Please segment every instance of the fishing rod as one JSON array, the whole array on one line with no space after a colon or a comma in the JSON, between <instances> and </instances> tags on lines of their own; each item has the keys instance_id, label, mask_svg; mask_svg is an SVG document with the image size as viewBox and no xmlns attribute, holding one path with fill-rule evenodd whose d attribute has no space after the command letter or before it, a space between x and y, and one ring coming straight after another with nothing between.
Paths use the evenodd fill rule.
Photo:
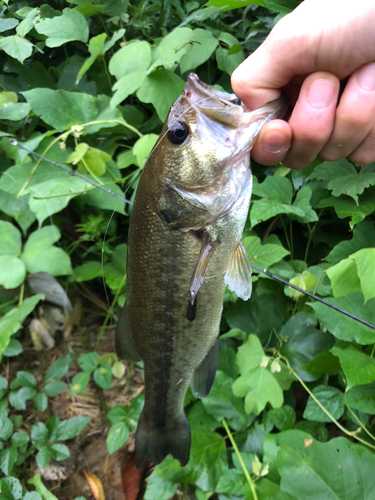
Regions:
<instances>
[{"instance_id":1,"label":"fishing rod","mask_svg":"<svg viewBox=\"0 0 375 500\"><path fill-rule=\"evenodd\" d=\"M359 317L305 290L271 273L265 269L262 269L255 265L250 263L251 267L261 273L285 285L290 287L311 298L364 325L375 330L375 325L374 325ZM16 146L37 157L52 164L70 174L77 177L109 194L126 203L132 206L132 202L108 189L105 188L75 171L68 168L56 162L50 160L24 146L14 139L10 139L10 145Z\"/></svg>"}]
</instances>

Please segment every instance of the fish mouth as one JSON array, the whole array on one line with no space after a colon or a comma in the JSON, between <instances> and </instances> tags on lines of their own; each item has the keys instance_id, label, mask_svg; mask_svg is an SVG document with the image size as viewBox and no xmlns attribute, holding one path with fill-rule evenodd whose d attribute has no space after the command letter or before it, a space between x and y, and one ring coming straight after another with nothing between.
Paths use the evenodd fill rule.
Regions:
<instances>
[{"instance_id":1,"label":"fish mouth","mask_svg":"<svg viewBox=\"0 0 375 500\"><path fill-rule=\"evenodd\" d=\"M212 119L225 125L231 128L236 128L241 125L245 108L237 96L233 93L228 93L217 89L200 81L196 74L190 73L184 90L183 95L189 103L193 107Z\"/></svg>"}]
</instances>

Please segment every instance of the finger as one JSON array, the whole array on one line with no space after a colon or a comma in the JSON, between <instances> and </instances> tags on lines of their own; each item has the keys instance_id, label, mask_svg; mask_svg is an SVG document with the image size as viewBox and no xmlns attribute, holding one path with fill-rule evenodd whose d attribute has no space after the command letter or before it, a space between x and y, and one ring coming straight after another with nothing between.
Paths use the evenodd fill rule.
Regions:
<instances>
[{"instance_id":1,"label":"finger","mask_svg":"<svg viewBox=\"0 0 375 500\"><path fill-rule=\"evenodd\" d=\"M340 83L338 78L333 74L326 72L318 72L310 75L306 78L303 84L296 104L289 121L293 134L292 144L283 162L285 166L294 169L299 169L304 167L313 161L326 143L331 135L334 125L335 115Z\"/></svg>"},{"instance_id":2,"label":"finger","mask_svg":"<svg viewBox=\"0 0 375 500\"><path fill-rule=\"evenodd\" d=\"M353 152L350 156L351 160L356 163L360 165L366 165L375 161L375 128L373 128L367 136L357 148Z\"/></svg>"},{"instance_id":3,"label":"finger","mask_svg":"<svg viewBox=\"0 0 375 500\"><path fill-rule=\"evenodd\" d=\"M353 73L349 79L340 100L336 113L336 118L335 123L331 137L320 152L320 156L325 160L334 161L348 156L356 150L355 157L357 158L361 157L361 150L367 148L366 144L371 140L371 136L370 132L375 125L375 62L363 66ZM360 144L366 140L366 143L361 148ZM365 140L369 134L369 138Z\"/></svg>"},{"instance_id":4,"label":"finger","mask_svg":"<svg viewBox=\"0 0 375 500\"><path fill-rule=\"evenodd\" d=\"M253 147L251 155L254 160L259 163L266 166L271 166L275 165L283 160L287 151L290 146L292 138L292 130L288 123L282 120L272 120L264 125Z\"/></svg>"}]
</instances>

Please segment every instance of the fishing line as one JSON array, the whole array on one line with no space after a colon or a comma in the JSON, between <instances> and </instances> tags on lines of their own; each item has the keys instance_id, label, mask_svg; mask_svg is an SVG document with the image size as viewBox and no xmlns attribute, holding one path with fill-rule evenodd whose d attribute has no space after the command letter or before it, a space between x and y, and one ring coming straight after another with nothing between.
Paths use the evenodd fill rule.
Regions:
<instances>
[{"instance_id":1,"label":"fishing line","mask_svg":"<svg viewBox=\"0 0 375 500\"><path fill-rule=\"evenodd\" d=\"M264 274L275 280L304 294L345 315L371 328L375 330L375 325L374 325L339 307L332 304L317 296L281 278L275 275L264 269L262 269L251 263L251 267Z\"/></svg>"},{"instance_id":2,"label":"fishing line","mask_svg":"<svg viewBox=\"0 0 375 500\"><path fill-rule=\"evenodd\" d=\"M252 268L265 275L308 296L313 299L362 324L370 328L375 330L375 325L374 325L359 317L311 293L275 275L264 269L260 268L254 264L250 264ZM72 175L74 175L81 179L128 204L132 206L132 202L101 186L81 175L75 171L73 171L66 167L48 159L18 143L15 139L10 139L10 144L25 150L30 154L34 155L54 165ZM160 142L168 132L170 127L185 113L195 105L192 105L173 122L171 124L161 138L157 141L148 158L153 154ZM210 98L205 98L197 102L197 104Z\"/></svg>"}]
</instances>

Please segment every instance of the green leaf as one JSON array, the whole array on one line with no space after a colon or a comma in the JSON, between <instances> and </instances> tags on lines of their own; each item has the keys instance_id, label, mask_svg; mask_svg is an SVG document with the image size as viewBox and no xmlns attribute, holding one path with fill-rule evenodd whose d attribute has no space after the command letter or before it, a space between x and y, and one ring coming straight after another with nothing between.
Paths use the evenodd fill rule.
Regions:
<instances>
[{"instance_id":1,"label":"green leaf","mask_svg":"<svg viewBox=\"0 0 375 500\"><path fill-rule=\"evenodd\" d=\"M105 41L107 37L106 33L101 34L94 37L89 41L89 45L88 49L91 56L85 61L77 75L76 84L78 84L82 77L88 70L92 65L98 57L104 53L104 47Z\"/></svg>"},{"instance_id":2,"label":"green leaf","mask_svg":"<svg viewBox=\"0 0 375 500\"><path fill-rule=\"evenodd\" d=\"M96 384L100 386L101 388L106 389L111 389L112 377L111 365L107 363L102 365L101 365L94 371L93 378Z\"/></svg>"},{"instance_id":3,"label":"green leaf","mask_svg":"<svg viewBox=\"0 0 375 500\"><path fill-rule=\"evenodd\" d=\"M30 439L30 438L27 432L23 431L21 431L13 434L11 439L12 445L13 445L17 447L21 447L28 443Z\"/></svg>"},{"instance_id":4,"label":"green leaf","mask_svg":"<svg viewBox=\"0 0 375 500\"><path fill-rule=\"evenodd\" d=\"M34 27L34 19L38 16L39 12L37 8L36 8L29 10L29 11L26 16L21 23L17 26L16 31L19 36L24 37L25 37L28 32Z\"/></svg>"},{"instance_id":5,"label":"green leaf","mask_svg":"<svg viewBox=\"0 0 375 500\"><path fill-rule=\"evenodd\" d=\"M38 467L42 469L48 465L52 456L51 450L44 446L39 449L39 450L36 456L36 462L38 466Z\"/></svg>"},{"instance_id":6,"label":"green leaf","mask_svg":"<svg viewBox=\"0 0 375 500\"><path fill-rule=\"evenodd\" d=\"M63 441L71 439L78 435L80 433L90 420L90 417L78 416L66 420L59 423L52 433L51 437L51 441Z\"/></svg>"},{"instance_id":7,"label":"green leaf","mask_svg":"<svg viewBox=\"0 0 375 500\"><path fill-rule=\"evenodd\" d=\"M331 282L333 295L336 297L341 297L356 292L361 291L361 284L358 275L358 271L355 259L353 258L349 258L343 260L335 265L326 270L326 272Z\"/></svg>"},{"instance_id":8,"label":"green leaf","mask_svg":"<svg viewBox=\"0 0 375 500\"><path fill-rule=\"evenodd\" d=\"M282 437L283 443L277 456L276 464L281 477L280 485L282 490L292 495L299 500L321 499L328 500L345 500L351 498L366 498L370 499L375 485L375 479L372 471L375 465L375 456L365 447L354 444L342 437L333 439L327 443L320 443L314 440L311 444L306 446L304 435L293 442L287 438L297 431L288 431L278 435L276 439Z\"/></svg>"},{"instance_id":9,"label":"green leaf","mask_svg":"<svg viewBox=\"0 0 375 500\"><path fill-rule=\"evenodd\" d=\"M6 378L1 376L0 377L0 399L2 399L2 398L6 392L6 391L8 387L8 382Z\"/></svg>"},{"instance_id":10,"label":"green leaf","mask_svg":"<svg viewBox=\"0 0 375 500\"><path fill-rule=\"evenodd\" d=\"M209 6L219 7L221 11L231 10L244 7L248 5L258 5L264 7L264 0L210 0L204 5Z\"/></svg>"},{"instance_id":11,"label":"green leaf","mask_svg":"<svg viewBox=\"0 0 375 500\"><path fill-rule=\"evenodd\" d=\"M67 274L72 274L72 270L69 256L65 251L60 248L52 246L54 242L58 241L61 235L59 229L55 226L46 226L41 229L33 232L29 237L25 245L21 258L25 264L27 270L31 273L43 271L55 276Z\"/></svg>"},{"instance_id":12,"label":"green leaf","mask_svg":"<svg viewBox=\"0 0 375 500\"><path fill-rule=\"evenodd\" d=\"M216 374L214 383L208 396L201 401L207 413L220 423L224 417L233 430L238 430L246 429L249 420L244 410L243 400L235 397L232 392L233 379L221 371L217 371Z\"/></svg>"},{"instance_id":13,"label":"green leaf","mask_svg":"<svg viewBox=\"0 0 375 500\"><path fill-rule=\"evenodd\" d=\"M7 476L9 476L12 472L12 470L18 455L17 448L13 446L9 447L8 447L0 452L0 468L3 473Z\"/></svg>"},{"instance_id":14,"label":"green leaf","mask_svg":"<svg viewBox=\"0 0 375 500\"><path fill-rule=\"evenodd\" d=\"M28 200L29 196L25 196L18 198L14 195L1 190L0 197L0 210L10 217L14 218L24 232L25 232L35 220L35 216L29 209Z\"/></svg>"},{"instance_id":15,"label":"green leaf","mask_svg":"<svg viewBox=\"0 0 375 500\"><path fill-rule=\"evenodd\" d=\"M98 277L102 277L102 266L100 262L94 261L89 261L80 266L74 267L73 273L74 281L79 282L89 281Z\"/></svg>"},{"instance_id":16,"label":"green leaf","mask_svg":"<svg viewBox=\"0 0 375 500\"><path fill-rule=\"evenodd\" d=\"M347 391L346 398L346 402L349 407L368 414L373 415L375 412L375 383L363 385L356 386Z\"/></svg>"},{"instance_id":17,"label":"green leaf","mask_svg":"<svg viewBox=\"0 0 375 500\"><path fill-rule=\"evenodd\" d=\"M38 20L35 24L35 28L37 32L46 36L47 38L46 43L47 47L58 47L70 41L79 40L77 41L87 42L89 33L87 22L84 16L77 11L69 8L65 8L61 16L57 16L50 19L47 18Z\"/></svg>"},{"instance_id":18,"label":"green leaf","mask_svg":"<svg viewBox=\"0 0 375 500\"><path fill-rule=\"evenodd\" d=\"M91 352L81 355L78 359L78 363L80 367L83 371L93 372L96 368L98 366L99 360L99 354L96 352Z\"/></svg>"},{"instance_id":19,"label":"green leaf","mask_svg":"<svg viewBox=\"0 0 375 500\"><path fill-rule=\"evenodd\" d=\"M9 56L18 60L22 64L26 58L30 57L32 53L33 49L33 44L27 40L17 35L13 35L0 39L0 49L4 50Z\"/></svg>"},{"instance_id":20,"label":"green leaf","mask_svg":"<svg viewBox=\"0 0 375 500\"><path fill-rule=\"evenodd\" d=\"M191 429L199 431L213 431L222 425L221 423L207 412L202 402L203 401L198 401L193 404L194 405L186 410L186 415Z\"/></svg>"},{"instance_id":21,"label":"green leaf","mask_svg":"<svg viewBox=\"0 0 375 500\"><path fill-rule=\"evenodd\" d=\"M285 405L280 408L271 409L268 413L268 416L272 422L277 428L280 431L284 431L292 428L294 423L296 419L296 414L292 407L288 405Z\"/></svg>"},{"instance_id":22,"label":"green leaf","mask_svg":"<svg viewBox=\"0 0 375 500\"><path fill-rule=\"evenodd\" d=\"M373 329L360 323L355 320L327 307L323 304L319 303L310 303L309 305L314 309L322 325L339 340L349 341L354 341L360 344L371 344L375 342L375 333ZM327 301L367 321L372 324L375 324L375 299L370 299L364 306L363 301L363 295L358 292L339 298L326 298Z\"/></svg>"},{"instance_id":23,"label":"green leaf","mask_svg":"<svg viewBox=\"0 0 375 500\"><path fill-rule=\"evenodd\" d=\"M61 132L68 129L73 125L83 124L95 120L98 113L97 103L94 97L83 92L79 93L67 92L63 90L54 90L46 88L36 88L32 90L21 92L31 107L32 111L46 123L56 130Z\"/></svg>"},{"instance_id":24,"label":"green leaf","mask_svg":"<svg viewBox=\"0 0 375 500\"><path fill-rule=\"evenodd\" d=\"M317 280L314 275L304 270L302 274L289 280L291 284L297 286L303 290L310 292L314 291L317 285ZM296 300L304 296L303 292L290 287L290 293L292 297Z\"/></svg>"},{"instance_id":25,"label":"green leaf","mask_svg":"<svg viewBox=\"0 0 375 500\"><path fill-rule=\"evenodd\" d=\"M126 275L126 268L127 246L126 244L121 244L116 247L113 256L113 262L108 263L104 267L104 275L106 282L110 288L114 290L118 290L121 286L124 287L124 279Z\"/></svg>"},{"instance_id":26,"label":"green leaf","mask_svg":"<svg viewBox=\"0 0 375 500\"><path fill-rule=\"evenodd\" d=\"M31 441L38 447L44 446L46 444L49 437L49 431L47 427L44 423L40 422L34 424L31 429Z\"/></svg>"},{"instance_id":27,"label":"green leaf","mask_svg":"<svg viewBox=\"0 0 375 500\"><path fill-rule=\"evenodd\" d=\"M181 58L179 62L181 73L184 73L198 67L209 59L215 50L218 44L218 40L213 37L209 31L208 31L199 28L194 30L191 40L191 49L185 54Z\"/></svg>"},{"instance_id":28,"label":"green leaf","mask_svg":"<svg viewBox=\"0 0 375 500\"><path fill-rule=\"evenodd\" d=\"M38 493L42 496L43 500L58 500L58 498L50 492L47 489L42 483L40 474L35 474L32 478L28 480L28 483L33 485Z\"/></svg>"},{"instance_id":29,"label":"green leaf","mask_svg":"<svg viewBox=\"0 0 375 500\"><path fill-rule=\"evenodd\" d=\"M45 392L40 392L35 396L34 401L34 403L37 410L40 411L44 412L47 409L48 405L48 400L47 396Z\"/></svg>"},{"instance_id":30,"label":"green leaf","mask_svg":"<svg viewBox=\"0 0 375 500\"><path fill-rule=\"evenodd\" d=\"M43 500L40 494L35 491L34 492L30 492L26 493L24 497L23 496L23 500Z\"/></svg>"},{"instance_id":31,"label":"green leaf","mask_svg":"<svg viewBox=\"0 0 375 500\"><path fill-rule=\"evenodd\" d=\"M7 289L12 289L16 288L22 284L26 276L26 271L24 263L19 258L9 255L0 255L0 285L2 285Z\"/></svg>"},{"instance_id":32,"label":"green leaf","mask_svg":"<svg viewBox=\"0 0 375 500\"><path fill-rule=\"evenodd\" d=\"M141 70L135 71L125 75L118 80L113 87L114 94L110 102L111 107L115 107L123 101L130 95L134 93L138 90L146 77L146 72L142 68Z\"/></svg>"},{"instance_id":33,"label":"green leaf","mask_svg":"<svg viewBox=\"0 0 375 500\"><path fill-rule=\"evenodd\" d=\"M135 40L119 50L110 58L108 69L111 75L115 76L117 80L131 73L144 72L145 74L151 62L151 49L149 44L145 41Z\"/></svg>"},{"instance_id":34,"label":"green leaf","mask_svg":"<svg viewBox=\"0 0 375 500\"><path fill-rule=\"evenodd\" d=\"M345 407L343 393L338 389L334 387L324 386L321 385L314 388L312 392L325 409L337 420L343 415ZM323 411L310 396L307 402L303 417L309 420L321 422L331 422L331 418L325 413Z\"/></svg>"},{"instance_id":35,"label":"green leaf","mask_svg":"<svg viewBox=\"0 0 375 500\"><path fill-rule=\"evenodd\" d=\"M283 393L274 376L265 368L259 367L248 372L238 378L233 385L233 393L239 397L245 397L245 410L247 414L251 413L258 415L265 407L268 402L275 408L281 407L283 403Z\"/></svg>"},{"instance_id":36,"label":"green leaf","mask_svg":"<svg viewBox=\"0 0 375 500\"><path fill-rule=\"evenodd\" d=\"M9 393L9 402L15 409L20 410L25 410L26 408L26 401L33 399L36 394L36 390L29 387L23 387L17 391L13 391Z\"/></svg>"},{"instance_id":37,"label":"green leaf","mask_svg":"<svg viewBox=\"0 0 375 500\"><path fill-rule=\"evenodd\" d=\"M144 497L145 500L155 500L156 498L159 500L170 500L176 493L178 485L178 480L174 480L174 475L179 472L180 468L179 463L170 456L168 456L161 464L157 465L147 481L146 491Z\"/></svg>"},{"instance_id":38,"label":"green leaf","mask_svg":"<svg viewBox=\"0 0 375 500\"><path fill-rule=\"evenodd\" d=\"M20 387L24 387L35 388L37 384L37 382L35 378L30 372L24 371L18 371L15 378L11 381L10 388L13 389L17 389Z\"/></svg>"},{"instance_id":39,"label":"green leaf","mask_svg":"<svg viewBox=\"0 0 375 500\"><path fill-rule=\"evenodd\" d=\"M143 167L155 144L159 136L155 134L146 134L137 140L134 145L132 151L137 160L137 165L141 168Z\"/></svg>"},{"instance_id":40,"label":"green leaf","mask_svg":"<svg viewBox=\"0 0 375 500\"><path fill-rule=\"evenodd\" d=\"M5 416L1 417L0 418L0 425L1 423L0 432L0 440L5 441L9 439L12 434L14 426L11 420Z\"/></svg>"},{"instance_id":41,"label":"green leaf","mask_svg":"<svg viewBox=\"0 0 375 500\"><path fill-rule=\"evenodd\" d=\"M15 339L10 339L8 346L5 350L3 354L4 356L9 357L15 357L21 353L23 352L22 344L17 340ZM0 387L1 389L1 385L0 383Z\"/></svg>"},{"instance_id":42,"label":"green leaf","mask_svg":"<svg viewBox=\"0 0 375 500\"><path fill-rule=\"evenodd\" d=\"M352 239L348 240L342 241L335 246L327 256L325 260L331 264L336 264L342 260L348 258L350 255L363 248L375 247L375 230L372 224L368 221L363 221L355 226Z\"/></svg>"},{"instance_id":43,"label":"green leaf","mask_svg":"<svg viewBox=\"0 0 375 500\"><path fill-rule=\"evenodd\" d=\"M253 334L250 334L246 342L242 346L238 348L236 356L238 366L242 375L255 368L259 367L264 356L264 352L261 344L257 336Z\"/></svg>"},{"instance_id":44,"label":"green leaf","mask_svg":"<svg viewBox=\"0 0 375 500\"><path fill-rule=\"evenodd\" d=\"M137 92L137 97L143 102L148 103L152 103L161 121L165 120L168 111L171 105L183 91L185 85L182 79L170 71L163 69L158 69L158 70L147 76L140 87Z\"/></svg>"},{"instance_id":45,"label":"green leaf","mask_svg":"<svg viewBox=\"0 0 375 500\"><path fill-rule=\"evenodd\" d=\"M0 120L21 121L29 115L30 108L29 104L23 103L6 103L1 107L0 112ZM0 42L1 44L1 39Z\"/></svg>"},{"instance_id":46,"label":"green leaf","mask_svg":"<svg viewBox=\"0 0 375 500\"><path fill-rule=\"evenodd\" d=\"M354 346L350 345L344 349L338 346L333 347L331 351L333 355L338 357L342 368L344 372L347 384L347 390L354 386L360 385L369 384L375 381L375 361L373 358L366 354L357 350Z\"/></svg>"},{"instance_id":47,"label":"green leaf","mask_svg":"<svg viewBox=\"0 0 375 500\"><path fill-rule=\"evenodd\" d=\"M6 255L18 257L21 252L21 233L12 223L1 220L0 223L0 231L1 235L0 246L0 255Z\"/></svg>"},{"instance_id":48,"label":"green leaf","mask_svg":"<svg viewBox=\"0 0 375 500\"><path fill-rule=\"evenodd\" d=\"M73 377L71 385L71 390L73 394L79 394L85 390L90 380L91 376L91 372L86 371L88 372L84 372L78 373Z\"/></svg>"},{"instance_id":49,"label":"green leaf","mask_svg":"<svg viewBox=\"0 0 375 500\"><path fill-rule=\"evenodd\" d=\"M19 21L17 19L11 18L1 18L0 21L0 32L2 32L10 30L14 28L18 25Z\"/></svg>"},{"instance_id":50,"label":"green leaf","mask_svg":"<svg viewBox=\"0 0 375 500\"><path fill-rule=\"evenodd\" d=\"M250 261L253 264L263 269L265 269L278 262L289 253L276 238L270 237L262 244L259 237L253 236L247 236L243 238L243 243Z\"/></svg>"},{"instance_id":51,"label":"green leaf","mask_svg":"<svg viewBox=\"0 0 375 500\"><path fill-rule=\"evenodd\" d=\"M264 4L265 6L270 12L280 14L287 14L289 13L296 8L299 4L298 0L264 0Z\"/></svg>"},{"instance_id":52,"label":"green leaf","mask_svg":"<svg viewBox=\"0 0 375 500\"><path fill-rule=\"evenodd\" d=\"M361 287L366 302L370 299L375 297L375 248L365 248L356 252L353 256L355 260L357 266L359 279L360 279Z\"/></svg>"},{"instance_id":53,"label":"green leaf","mask_svg":"<svg viewBox=\"0 0 375 500\"><path fill-rule=\"evenodd\" d=\"M110 454L112 454L123 446L127 440L129 435L129 431L128 427L124 421L115 424L111 426L108 432L107 438L106 440L108 452Z\"/></svg>"},{"instance_id":54,"label":"green leaf","mask_svg":"<svg viewBox=\"0 0 375 500\"><path fill-rule=\"evenodd\" d=\"M244 487L246 483L246 479L243 472L239 470L235 469L229 469L223 472L225 473L220 477L216 489L216 493L226 493L232 496L233 495L241 497L242 496Z\"/></svg>"},{"instance_id":55,"label":"green leaf","mask_svg":"<svg viewBox=\"0 0 375 500\"><path fill-rule=\"evenodd\" d=\"M71 358L70 356L66 356L63 358L58 359L51 365L50 365L44 378L44 382L59 379L66 375L68 371L71 362Z\"/></svg>"},{"instance_id":56,"label":"green leaf","mask_svg":"<svg viewBox=\"0 0 375 500\"><path fill-rule=\"evenodd\" d=\"M224 46L219 46L216 51L216 58L218 69L225 72L230 76L236 68L242 63L245 57L243 50L233 53L230 52L230 49L234 46L239 45L238 40L232 35L223 31L219 36L218 39L220 43L229 49L222 47Z\"/></svg>"},{"instance_id":57,"label":"green leaf","mask_svg":"<svg viewBox=\"0 0 375 500\"><path fill-rule=\"evenodd\" d=\"M68 447L66 445L59 443L55 443L50 446L50 449L53 457L58 461L60 461L64 460L70 456L70 452Z\"/></svg>"},{"instance_id":58,"label":"green leaf","mask_svg":"<svg viewBox=\"0 0 375 500\"><path fill-rule=\"evenodd\" d=\"M22 497L22 493L23 489L21 483L17 478L13 477L7 477L0 480L0 484L2 496L6 500L20 500ZM24 499L27 497L23 497Z\"/></svg>"},{"instance_id":59,"label":"green leaf","mask_svg":"<svg viewBox=\"0 0 375 500\"><path fill-rule=\"evenodd\" d=\"M55 382L51 382L45 385L44 390L47 395L48 396L52 397L56 396L62 392L67 388L67 384L61 381L57 381Z\"/></svg>"}]
</instances>

